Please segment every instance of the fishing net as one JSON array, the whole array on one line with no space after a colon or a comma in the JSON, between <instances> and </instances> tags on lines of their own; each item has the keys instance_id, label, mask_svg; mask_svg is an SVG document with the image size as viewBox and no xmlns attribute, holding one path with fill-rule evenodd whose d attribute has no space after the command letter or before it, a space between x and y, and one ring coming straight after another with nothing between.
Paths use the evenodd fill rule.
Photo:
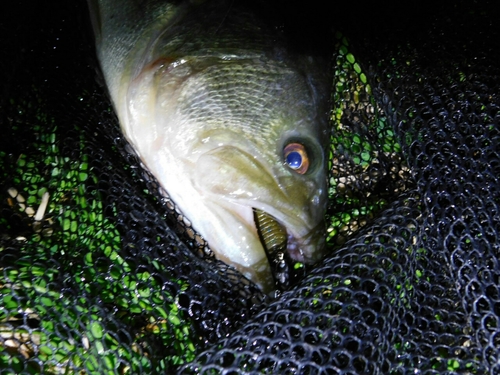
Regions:
<instances>
[{"instance_id":1,"label":"fishing net","mask_svg":"<svg viewBox=\"0 0 500 375\"><path fill-rule=\"evenodd\" d=\"M327 216L329 256L314 266L298 271L298 283L272 299L231 268L215 259L204 242L143 167L119 132L117 121L98 75L85 4L54 1L50 10L44 3L11 4L0 11L1 89L0 108L0 374L145 374L166 373L237 374L241 373L306 374L500 374L499 224L500 72L499 14L494 4L435 4L431 11L384 6L341 6L331 18L333 42L330 171L330 197ZM300 22L300 11L291 18Z\"/></svg>"}]
</instances>

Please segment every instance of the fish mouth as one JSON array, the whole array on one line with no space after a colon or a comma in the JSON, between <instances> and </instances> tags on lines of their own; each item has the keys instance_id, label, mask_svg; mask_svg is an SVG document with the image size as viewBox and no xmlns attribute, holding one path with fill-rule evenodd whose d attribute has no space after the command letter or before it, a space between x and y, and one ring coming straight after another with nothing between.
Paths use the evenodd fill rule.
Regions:
<instances>
[{"instance_id":1,"label":"fish mouth","mask_svg":"<svg viewBox=\"0 0 500 375\"><path fill-rule=\"evenodd\" d=\"M271 215L266 212L253 207L254 219L259 237L262 245L265 251L270 265L275 284L278 290L282 291L294 284L305 274L305 262L304 255L300 249L299 242L294 236L287 232L287 228Z\"/></svg>"}]
</instances>

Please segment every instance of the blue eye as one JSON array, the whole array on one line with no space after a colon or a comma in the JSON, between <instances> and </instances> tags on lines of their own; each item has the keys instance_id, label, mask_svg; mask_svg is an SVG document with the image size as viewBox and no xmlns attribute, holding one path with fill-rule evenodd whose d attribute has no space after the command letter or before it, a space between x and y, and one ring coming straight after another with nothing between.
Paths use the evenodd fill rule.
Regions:
<instances>
[{"instance_id":1,"label":"blue eye","mask_svg":"<svg viewBox=\"0 0 500 375\"><path fill-rule=\"evenodd\" d=\"M303 174L307 172L309 165L309 159L305 148L302 144L296 143L290 143L284 148L283 153L285 164L290 168L299 174Z\"/></svg>"},{"instance_id":2,"label":"blue eye","mask_svg":"<svg viewBox=\"0 0 500 375\"><path fill-rule=\"evenodd\" d=\"M302 157L300 153L296 151L293 151L288 154L286 158L286 162L290 168L295 169L299 169L302 164Z\"/></svg>"}]
</instances>

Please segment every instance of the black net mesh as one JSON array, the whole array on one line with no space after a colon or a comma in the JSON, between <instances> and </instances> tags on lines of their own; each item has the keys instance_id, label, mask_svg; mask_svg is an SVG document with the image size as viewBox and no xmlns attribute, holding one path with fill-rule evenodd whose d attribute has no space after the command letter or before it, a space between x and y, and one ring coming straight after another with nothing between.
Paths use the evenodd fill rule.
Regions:
<instances>
[{"instance_id":1,"label":"black net mesh","mask_svg":"<svg viewBox=\"0 0 500 375\"><path fill-rule=\"evenodd\" d=\"M144 169L122 137L103 86L99 83L85 4L56 1L50 10L44 3L2 5L0 16L1 46L0 153L0 374L131 374L174 373L231 374L246 373L299 374L500 374L499 217L500 36L496 6L486 2L401 11L397 6L340 6L332 18L334 40L331 125L330 186L328 241L331 255L307 271L299 283L273 300L231 268L217 260ZM300 11L292 19L300 22Z\"/></svg>"}]
</instances>

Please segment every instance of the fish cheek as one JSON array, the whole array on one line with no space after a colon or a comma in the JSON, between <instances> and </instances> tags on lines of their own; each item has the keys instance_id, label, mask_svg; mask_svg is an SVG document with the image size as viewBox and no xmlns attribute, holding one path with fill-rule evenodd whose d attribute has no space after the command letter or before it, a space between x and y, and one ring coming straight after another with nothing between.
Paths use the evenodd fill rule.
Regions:
<instances>
[{"instance_id":1,"label":"fish cheek","mask_svg":"<svg viewBox=\"0 0 500 375\"><path fill-rule=\"evenodd\" d=\"M260 164L251 156L245 152L235 147L229 146L222 146L206 153L201 156L196 163L195 186L201 191L205 193L221 196L233 201L242 200L258 200L263 196L269 194L269 191L276 191L276 183L272 175ZM280 194L279 190L275 193Z\"/></svg>"}]
</instances>

